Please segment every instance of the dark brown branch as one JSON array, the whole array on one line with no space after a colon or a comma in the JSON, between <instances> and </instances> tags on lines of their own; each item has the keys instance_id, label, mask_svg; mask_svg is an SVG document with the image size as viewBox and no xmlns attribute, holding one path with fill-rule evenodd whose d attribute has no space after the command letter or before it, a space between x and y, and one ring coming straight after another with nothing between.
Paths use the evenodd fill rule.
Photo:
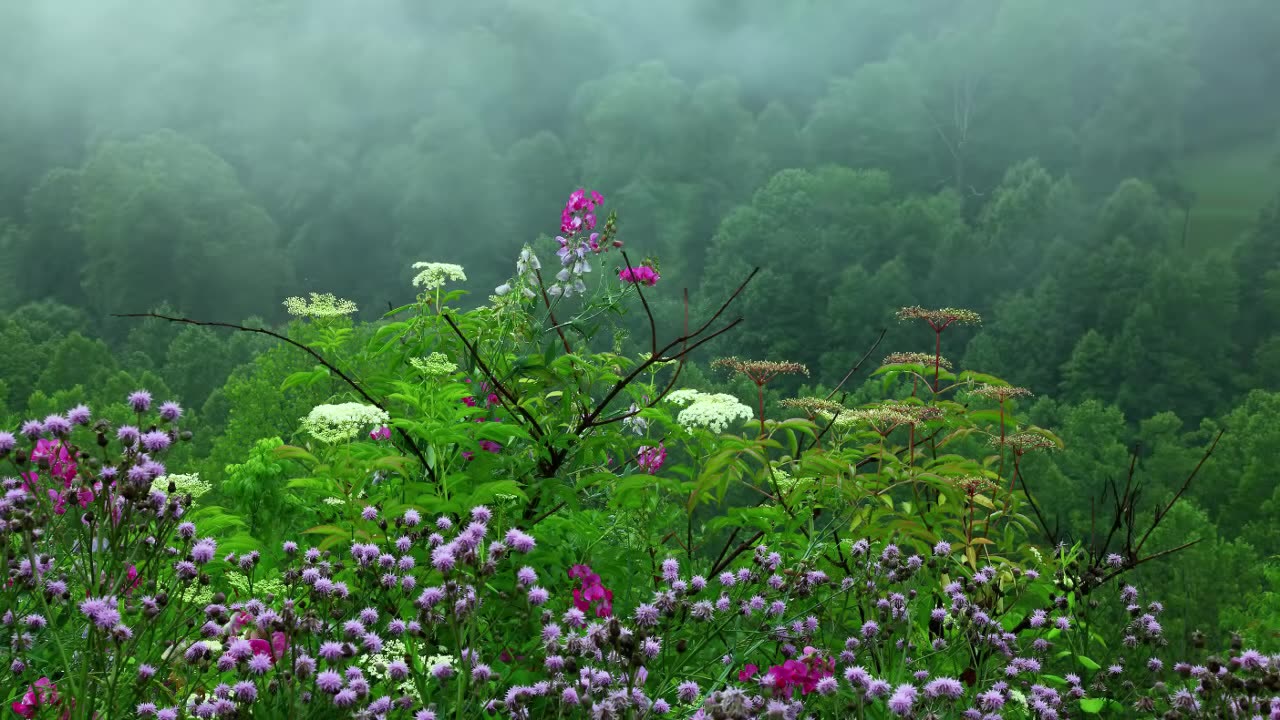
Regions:
<instances>
[{"instance_id":1,"label":"dark brown branch","mask_svg":"<svg viewBox=\"0 0 1280 720\"><path fill-rule=\"evenodd\" d=\"M572 354L571 346L569 344L561 326L556 319L554 313L550 299L545 288L545 284L541 275L540 268L534 268L535 276L538 282L540 293L548 312L548 318L562 341L566 354Z\"/></svg>"},{"instance_id":2,"label":"dark brown branch","mask_svg":"<svg viewBox=\"0 0 1280 720\"><path fill-rule=\"evenodd\" d=\"M1202 456L1200 460L1170 501L1162 509L1158 509L1151 525L1133 550L1135 555L1139 552L1147 540L1174 505L1188 488L1195 477L1214 451L1218 443L1225 432L1224 428L1216 434L1210 446Z\"/></svg>"},{"instance_id":3,"label":"dark brown branch","mask_svg":"<svg viewBox=\"0 0 1280 720\"><path fill-rule=\"evenodd\" d=\"M735 559L748 549L765 534L763 531L758 531L755 535L739 544L734 550L715 564L710 571L709 575L715 576L731 563Z\"/></svg>"},{"instance_id":4,"label":"dark brown branch","mask_svg":"<svg viewBox=\"0 0 1280 720\"><path fill-rule=\"evenodd\" d=\"M655 321L649 305L645 297L641 287L641 282L633 282L646 314L650 326L651 336L651 351L653 355L657 355L657 330ZM621 251L626 266L632 275L633 280L638 280L634 275L634 269L625 251Z\"/></svg>"},{"instance_id":5,"label":"dark brown branch","mask_svg":"<svg viewBox=\"0 0 1280 720\"><path fill-rule=\"evenodd\" d=\"M639 365L625 377L617 381L611 389L592 411L586 414L576 428L573 434L579 434L594 425L596 420L614 398L641 373L656 362L680 359L703 343L727 331L741 322L741 318L735 320L725 327L691 345L687 344L690 340L701 335L727 308L759 271L757 266L711 317L698 329L673 340ZM667 353L677 346L684 346L676 356L666 357Z\"/></svg>"},{"instance_id":6,"label":"dark brown branch","mask_svg":"<svg viewBox=\"0 0 1280 720\"><path fill-rule=\"evenodd\" d=\"M874 343L867 351L846 374L827 396L828 401L859 369L862 365L875 350L883 340L887 332L887 328L882 328L879 335Z\"/></svg>"},{"instance_id":7,"label":"dark brown branch","mask_svg":"<svg viewBox=\"0 0 1280 720\"><path fill-rule=\"evenodd\" d=\"M531 528L539 523L562 508L567 504L567 501L562 501L529 522L529 528Z\"/></svg>"},{"instance_id":8,"label":"dark brown branch","mask_svg":"<svg viewBox=\"0 0 1280 720\"><path fill-rule=\"evenodd\" d=\"M545 433L535 418L521 406L517 398L498 379L482 359L478 351L467 338L448 313L442 313L443 318L463 343L477 364L502 396L512 411L521 415L529 423L531 434L536 438L542 437Z\"/></svg>"},{"instance_id":9,"label":"dark brown branch","mask_svg":"<svg viewBox=\"0 0 1280 720\"><path fill-rule=\"evenodd\" d=\"M280 340L306 352L327 369L348 384L368 402L389 414L386 407L380 402L369 395L357 382L335 366L313 349L284 335L262 328L256 328L230 323L211 321L201 321L183 317L174 317L153 313L130 313L128 314L113 314L112 317L129 318L153 318L178 323L204 327L222 327L244 332L258 333ZM422 464L434 482L435 478L434 469L428 463L425 456L414 440L404 430L397 428L399 434Z\"/></svg>"},{"instance_id":10,"label":"dark brown branch","mask_svg":"<svg viewBox=\"0 0 1280 720\"><path fill-rule=\"evenodd\" d=\"M1022 478L1021 487L1025 496L1032 507L1046 537L1052 544L1057 545L1057 535L1056 530L1050 530L1038 506L1031 494L1027 486L1026 478L1022 475L1017 455L1015 453L1014 458L1014 479Z\"/></svg>"},{"instance_id":11,"label":"dark brown branch","mask_svg":"<svg viewBox=\"0 0 1280 720\"><path fill-rule=\"evenodd\" d=\"M699 340L691 345L687 345L688 338L683 339L687 346L674 356L659 358L659 361L667 362L681 359L694 350L707 342L732 329L742 322L743 318L739 317L730 322L726 326Z\"/></svg>"}]
</instances>

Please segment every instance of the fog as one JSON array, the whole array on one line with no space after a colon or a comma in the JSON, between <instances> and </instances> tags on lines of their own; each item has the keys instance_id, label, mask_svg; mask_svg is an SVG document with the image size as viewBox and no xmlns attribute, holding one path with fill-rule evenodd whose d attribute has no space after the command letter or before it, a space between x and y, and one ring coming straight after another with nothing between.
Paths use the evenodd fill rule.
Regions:
<instances>
[{"instance_id":1,"label":"fog","mask_svg":"<svg viewBox=\"0 0 1280 720\"><path fill-rule=\"evenodd\" d=\"M791 278L801 256L773 251L773 243L816 242L831 273L823 292L838 292L841 273L896 274L898 259L916 283L909 294L942 304L957 296L990 311L1004 292L1031 291L1061 258L1053 243L1085 247L1098 210L1127 178L1152 188L1164 209L1183 218L1188 249L1229 253L1273 192L1280 20L1264 0L1213 7L1187 0L1120 6L1100 0L1064 5L1046 0L919 1L745 0L409 2L178 2L114 0L44 0L0 5L0 230L11 286L0 300L12 306L49 298L102 313L167 304L202 314L280 316L279 297L306 291L333 291L376 309L404 299L414 260L458 261L472 274L471 303L507 277L523 242L547 251L566 192L585 183L606 193L634 253L662 259L665 277L707 299L732 287L719 279L772 260ZM768 187L825 167L847 168L863 179L826 183L831 197L866 208L828 207L806 217L807 226L776 218L756 223L743 214ZM990 227L1013 168L1028 161L1045 174L1062 204L1017 231ZM979 268L993 261L1016 279L993 295L973 273L939 288L937 257L958 252ZM55 249L68 269L56 283L14 269ZM169 289L183 263L201 265L203 273ZM766 229L778 223L803 235L792 242ZM147 263L107 260L142 253Z\"/></svg>"}]
</instances>

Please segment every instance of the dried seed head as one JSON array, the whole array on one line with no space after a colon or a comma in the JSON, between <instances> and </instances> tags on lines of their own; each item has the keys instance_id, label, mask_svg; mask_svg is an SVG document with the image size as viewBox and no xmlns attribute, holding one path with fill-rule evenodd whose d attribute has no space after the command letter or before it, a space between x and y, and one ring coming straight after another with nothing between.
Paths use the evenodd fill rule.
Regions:
<instances>
[{"instance_id":1,"label":"dried seed head","mask_svg":"<svg viewBox=\"0 0 1280 720\"><path fill-rule=\"evenodd\" d=\"M785 398L779 404L784 407L802 409L812 417L821 413L832 416L847 414L852 411L840 404L826 399L813 397Z\"/></svg>"},{"instance_id":2,"label":"dried seed head","mask_svg":"<svg viewBox=\"0 0 1280 720\"><path fill-rule=\"evenodd\" d=\"M897 352L889 355L884 358L881 365L888 365L907 364L929 366L935 365L948 370L952 369L952 363L944 357L932 353L912 352Z\"/></svg>"},{"instance_id":3,"label":"dried seed head","mask_svg":"<svg viewBox=\"0 0 1280 720\"><path fill-rule=\"evenodd\" d=\"M1006 386L997 386L985 383L970 391L975 395L1003 402L1003 401L1020 397L1028 397L1034 395L1029 390L1020 387Z\"/></svg>"},{"instance_id":4,"label":"dried seed head","mask_svg":"<svg viewBox=\"0 0 1280 720\"><path fill-rule=\"evenodd\" d=\"M940 407L925 405L890 404L884 406L886 409L902 415L908 418L908 423L913 425L942 418L944 413Z\"/></svg>"},{"instance_id":5,"label":"dried seed head","mask_svg":"<svg viewBox=\"0 0 1280 720\"><path fill-rule=\"evenodd\" d=\"M965 476L951 480L953 484L965 492L968 496L972 497L980 493L991 492L996 488L995 484L987 478L980 476Z\"/></svg>"},{"instance_id":6,"label":"dried seed head","mask_svg":"<svg viewBox=\"0 0 1280 720\"><path fill-rule=\"evenodd\" d=\"M1032 451L1057 449L1055 443L1044 435L1028 432L1023 432L1006 436L1003 440L998 437L992 438L991 445L998 447L1002 445L1009 447L1019 455Z\"/></svg>"},{"instance_id":7,"label":"dried seed head","mask_svg":"<svg viewBox=\"0 0 1280 720\"><path fill-rule=\"evenodd\" d=\"M793 362L764 361L756 360L742 360L735 357L725 357L712 362L712 367L725 367L745 375L751 379L757 386L762 386L780 374L802 374L808 377L809 371L805 365Z\"/></svg>"},{"instance_id":8,"label":"dried seed head","mask_svg":"<svg viewBox=\"0 0 1280 720\"><path fill-rule=\"evenodd\" d=\"M955 308L943 308L932 310L927 310L919 306L901 308L897 313L898 320L920 319L925 320L936 330L940 330L952 324L969 324L974 325L982 323L980 315L970 310Z\"/></svg>"}]
</instances>

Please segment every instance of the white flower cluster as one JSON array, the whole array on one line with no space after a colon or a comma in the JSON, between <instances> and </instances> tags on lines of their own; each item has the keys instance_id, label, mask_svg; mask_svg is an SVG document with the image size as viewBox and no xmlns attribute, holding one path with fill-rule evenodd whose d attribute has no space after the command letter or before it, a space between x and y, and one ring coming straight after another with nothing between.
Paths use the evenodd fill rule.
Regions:
<instances>
[{"instance_id":1,"label":"white flower cluster","mask_svg":"<svg viewBox=\"0 0 1280 720\"><path fill-rule=\"evenodd\" d=\"M709 394L693 390L683 389L672 392L666 399L677 405L688 405L677 415L677 421L688 430L698 427L704 427L716 434L723 432L728 425L736 420L744 422L752 419L754 415L752 408L741 403L736 396L722 393Z\"/></svg>"},{"instance_id":2,"label":"white flower cluster","mask_svg":"<svg viewBox=\"0 0 1280 720\"><path fill-rule=\"evenodd\" d=\"M312 292L310 296L310 302L300 297L289 297L283 303L288 313L296 317L328 318L348 315L357 312L357 305L351 301L337 298L331 294L320 294Z\"/></svg>"},{"instance_id":3,"label":"white flower cluster","mask_svg":"<svg viewBox=\"0 0 1280 720\"><path fill-rule=\"evenodd\" d=\"M527 245L522 249L516 264L517 273L515 279L515 286L519 287L521 294L526 298L531 299L537 296L530 286L535 284L536 280L534 273L542 267L537 257ZM505 296L512 292L514 286L510 281L495 288L495 294L499 297Z\"/></svg>"},{"instance_id":4,"label":"white flower cluster","mask_svg":"<svg viewBox=\"0 0 1280 720\"><path fill-rule=\"evenodd\" d=\"M401 640L391 639L384 644L381 652L368 656L367 668L371 675L378 680L384 680L389 678L387 670L391 663L397 660L403 660L406 653L405 645ZM408 695L416 699L419 697L415 686L411 679L406 679L398 685L398 690L403 694Z\"/></svg>"},{"instance_id":5,"label":"white flower cluster","mask_svg":"<svg viewBox=\"0 0 1280 720\"><path fill-rule=\"evenodd\" d=\"M152 481L151 491L167 494L170 481L174 484L176 494L188 494L197 499L211 490L211 484L200 479L198 473L191 474L171 474L159 477Z\"/></svg>"},{"instance_id":6,"label":"white flower cluster","mask_svg":"<svg viewBox=\"0 0 1280 720\"><path fill-rule=\"evenodd\" d=\"M449 375L457 371L457 365L449 360L445 354L440 352L433 352L424 358L415 357L409 360L410 365L427 377L440 377Z\"/></svg>"},{"instance_id":7,"label":"white flower cluster","mask_svg":"<svg viewBox=\"0 0 1280 720\"><path fill-rule=\"evenodd\" d=\"M448 281L466 281L466 276L462 266L456 264L424 262L413 263L413 269L422 271L415 276L412 282L415 287L420 287L425 290L435 290L443 286Z\"/></svg>"},{"instance_id":8,"label":"white flower cluster","mask_svg":"<svg viewBox=\"0 0 1280 720\"><path fill-rule=\"evenodd\" d=\"M679 406L683 406L688 404L704 394L696 390L690 389L679 389L668 394L665 398L666 401Z\"/></svg>"},{"instance_id":9,"label":"white flower cluster","mask_svg":"<svg viewBox=\"0 0 1280 720\"><path fill-rule=\"evenodd\" d=\"M390 421L386 412L376 407L354 402L340 404L315 406L306 418L301 419L302 428L319 441L331 444L353 439L363 431Z\"/></svg>"},{"instance_id":10,"label":"white flower cluster","mask_svg":"<svg viewBox=\"0 0 1280 720\"><path fill-rule=\"evenodd\" d=\"M346 502L344 499L336 497L326 497L321 501L330 506L335 507L345 506Z\"/></svg>"},{"instance_id":11,"label":"white flower cluster","mask_svg":"<svg viewBox=\"0 0 1280 720\"><path fill-rule=\"evenodd\" d=\"M428 674L437 667L442 666L455 667L455 661L453 657L449 655L436 655L429 658L425 664Z\"/></svg>"}]
</instances>

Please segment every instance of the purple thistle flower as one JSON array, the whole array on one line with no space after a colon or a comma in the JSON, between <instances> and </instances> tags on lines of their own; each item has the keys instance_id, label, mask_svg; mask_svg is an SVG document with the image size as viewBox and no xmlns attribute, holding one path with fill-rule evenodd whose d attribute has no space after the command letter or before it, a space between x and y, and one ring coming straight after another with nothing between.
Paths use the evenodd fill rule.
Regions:
<instances>
[{"instance_id":1,"label":"purple thistle flower","mask_svg":"<svg viewBox=\"0 0 1280 720\"><path fill-rule=\"evenodd\" d=\"M143 413L150 409L152 401L152 396L147 390L138 390L128 395L128 403L136 413Z\"/></svg>"},{"instance_id":2,"label":"purple thistle flower","mask_svg":"<svg viewBox=\"0 0 1280 720\"><path fill-rule=\"evenodd\" d=\"M130 425L122 425L117 430L116 436L119 441L126 446L132 447L137 444L141 436L141 432L137 427Z\"/></svg>"},{"instance_id":3,"label":"purple thistle flower","mask_svg":"<svg viewBox=\"0 0 1280 720\"><path fill-rule=\"evenodd\" d=\"M305 654L298 657L294 664L296 673L300 677L307 677L313 674L316 669L316 660Z\"/></svg>"},{"instance_id":4,"label":"purple thistle flower","mask_svg":"<svg viewBox=\"0 0 1280 720\"><path fill-rule=\"evenodd\" d=\"M530 588L527 595L529 603L535 606L540 606L546 603L549 599L549 595L548 591L540 587L535 586L535 587Z\"/></svg>"},{"instance_id":5,"label":"purple thistle flower","mask_svg":"<svg viewBox=\"0 0 1280 720\"><path fill-rule=\"evenodd\" d=\"M535 570L530 567L526 566L517 571L516 575L518 583L523 586L527 586L532 585L537 582L537 575Z\"/></svg>"},{"instance_id":6,"label":"purple thistle flower","mask_svg":"<svg viewBox=\"0 0 1280 720\"><path fill-rule=\"evenodd\" d=\"M364 520L369 521L373 521L377 519L378 515L378 511L376 507L372 506L365 506L362 510L361 515Z\"/></svg>"},{"instance_id":7,"label":"purple thistle flower","mask_svg":"<svg viewBox=\"0 0 1280 720\"><path fill-rule=\"evenodd\" d=\"M326 670L319 673L316 677L316 687L322 691L330 694L334 694L341 690L343 683L343 679L337 672L330 670Z\"/></svg>"},{"instance_id":8,"label":"purple thistle flower","mask_svg":"<svg viewBox=\"0 0 1280 720\"><path fill-rule=\"evenodd\" d=\"M473 521L486 524L492 519L492 513L486 506L480 505L482 506L477 506L472 509L470 515Z\"/></svg>"},{"instance_id":9,"label":"purple thistle flower","mask_svg":"<svg viewBox=\"0 0 1280 720\"><path fill-rule=\"evenodd\" d=\"M517 529L513 529L509 530L505 537L506 543L519 552L524 553L528 553L532 551L536 544L535 539L531 536Z\"/></svg>"},{"instance_id":10,"label":"purple thistle flower","mask_svg":"<svg viewBox=\"0 0 1280 720\"><path fill-rule=\"evenodd\" d=\"M39 420L28 420L23 423L20 430L20 434L29 439L37 439L44 433L44 425Z\"/></svg>"},{"instance_id":11,"label":"purple thistle flower","mask_svg":"<svg viewBox=\"0 0 1280 720\"><path fill-rule=\"evenodd\" d=\"M167 707L157 711L156 716L156 720L178 720L178 709L174 707Z\"/></svg>"},{"instance_id":12,"label":"purple thistle flower","mask_svg":"<svg viewBox=\"0 0 1280 720\"><path fill-rule=\"evenodd\" d=\"M16 439L13 433L6 431L0 431L0 455L3 455L13 450L16 445Z\"/></svg>"},{"instance_id":13,"label":"purple thistle flower","mask_svg":"<svg viewBox=\"0 0 1280 720\"><path fill-rule=\"evenodd\" d=\"M352 689L348 688L342 690L334 695L334 705L338 707L349 707L355 704L358 698L356 692Z\"/></svg>"},{"instance_id":14,"label":"purple thistle flower","mask_svg":"<svg viewBox=\"0 0 1280 720\"><path fill-rule=\"evenodd\" d=\"M170 446L171 440L168 433L159 430L146 433L141 436L141 442L146 451L152 453L156 453L164 451Z\"/></svg>"},{"instance_id":15,"label":"purple thistle flower","mask_svg":"<svg viewBox=\"0 0 1280 720\"><path fill-rule=\"evenodd\" d=\"M249 681L242 681L235 684L232 690L237 700L244 702L251 702L257 698L257 689L255 684Z\"/></svg>"},{"instance_id":16,"label":"purple thistle flower","mask_svg":"<svg viewBox=\"0 0 1280 720\"><path fill-rule=\"evenodd\" d=\"M417 510L410 508L403 513L403 521L406 526L410 528L416 527L421 521L421 515Z\"/></svg>"},{"instance_id":17,"label":"purple thistle flower","mask_svg":"<svg viewBox=\"0 0 1280 720\"><path fill-rule=\"evenodd\" d=\"M159 412L160 416L164 421L171 422L175 421L181 417L183 410L179 404L173 401L167 401L161 404Z\"/></svg>"},{"instance_id":18,"label":"purple thistle flower","mask_svg":"<svg viewBox=\"0 0 1280 720\"><path fill-rule=\"evenodd\" d=\"M645 603L640 605L635 609L634 616L638 625L648 627L656 626L660 618L660 614L657 608L650 604Z\"/></svg>"},{"instance_id":19,"label":"purple thistle flower","mask_svg":"<svg viewBox=\"0 0 1280 720\"><path fill-rule=\"evenodd\" d=\"M954 679L946 677L940 677L931 681L924 686L924 694L926 698L933 699L941 697L954 700L960 698L964 693L964 689L961 683Z\"/></svg>"},{"instance_id":20,"label":"purple thistle flower","mask_svg":"<svg viewBox=\"0 0 1280 720\"><path fill-rule=\"evenodd\" d=\"M442 572L446 572L452 569L456 563L456 559L454 553L454 547L451 543L434 548L431 555L431 560L433 567Z\"/></svg>"},{"instance_id":21,"label":"purple thistle flower","mask_svg":"<svg viewBox=\"0 0 1280 720\"><path fill-rule=\"evenodd\" d=\"M72 425L69 420L59 415L53 414L45 418L42 425L44 431L56 437L66 437L71 433Z\"/></svg>"},{"instance_id":22,"label":"purple thistle flower","mask_svg":"<svg viewBox=\"0 0 1280 720\"><path fill-rule=\"evenodd\" d=\"M867 682L864 696L867 700L871 700L888 696L892 689L888 682L878 679L872 679Z\"/></svg>"},{"instance_id":23,"label":"purple thistle flower","mask_svg":"<svg viewBox=\"0 0 1280 720\"><path fill-rule=\"evenodd\" d=\"M87 425L91 418L91 411L86 405L81 404L74 407L67 412L67 419L72 423L76 425Z\"/></svg>"},{"instance_id":24,"label":"purple thistle flower","mask_svg":"<svg viewBox=\"0 0 1280 720\"><path fill-rule=\"evenodd\" d=\"M194 562L198 564L204 564L209 562L216 556L216 541L211 538L202 538L193 545L191 552L191 557Z\"/></svg>"}]
</instances>

